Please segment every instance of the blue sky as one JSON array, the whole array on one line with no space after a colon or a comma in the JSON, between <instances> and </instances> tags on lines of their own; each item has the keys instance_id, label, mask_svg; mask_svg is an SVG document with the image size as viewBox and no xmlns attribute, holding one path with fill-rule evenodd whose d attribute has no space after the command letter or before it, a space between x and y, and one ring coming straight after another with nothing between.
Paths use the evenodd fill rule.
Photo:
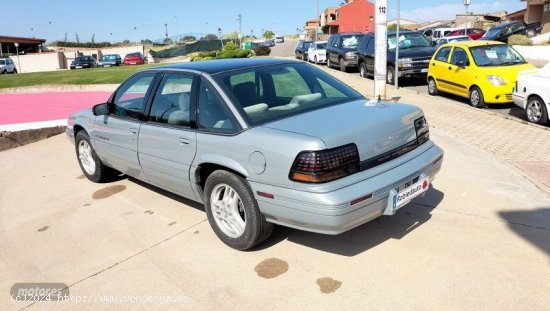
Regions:
<instances>
[{"instance_id":1,"label":"blue sky","mask_svg":"<svg viewBox=\"0 0 550 311\"><path fill-rule=\"evenodd\" d=\"M0 35L33 36L50 40L62 40L67 32L69 40L75 40L75 33L79 33L80 41L89 41L94 33L96 41L117 41L149 38L153 40L163 38L165 33L164 23L168 23L168 36L190 33L216 33L219 27L224 33L238 30L237 14L242 14L242 29L244 34L258 34L265 29L287 34L296 32L296 28L302 27L305 21L316 16L317 0L285 0L269 1L247 0L205 0L201 1L177 0L140 1L116 0L77 1L73 0L18 0L14 1L0 0L1 5L10 9L0 14ZM401 17L419 22L433 20L454 18L455 14L464 12L463 0L401 0ZM504 10L511 12L524 8L526 3L519 0L471 0L470 12L483 13ZM319 0L320 10L326 7L339 5L343 0ZM389 18L395 18L397 0L388 0Z\"/></svg>"}]
</instances>

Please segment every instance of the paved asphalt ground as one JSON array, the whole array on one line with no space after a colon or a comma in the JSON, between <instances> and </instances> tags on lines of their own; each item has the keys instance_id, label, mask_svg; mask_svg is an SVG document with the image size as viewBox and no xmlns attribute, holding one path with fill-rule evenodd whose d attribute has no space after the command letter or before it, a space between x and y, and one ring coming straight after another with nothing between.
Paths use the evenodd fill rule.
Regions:
<instances>
[{"instance_id":1,"label":"paved asphalt ground","mask_svg":"<svg viewBox=\"0 0 550 311\"><path fill-rule=\"evenodd\" d=\"M431 138L446 151L443 167L426 196L416 199L393 216L380 218L341 235L327 236L278 227L268 242L249 252L237 252L220 242L210 228L201 206L124 176L105 184L94 184L85 179L78 166L73 146L61 135L0 153L0 309L120 310L150 309L267 310L277 309L300 310L338 309L347 310L378 309L414 310L548 310L550 302L550 142L548 129L505 118L489 110L478 110L442 97L431 97L408 90L389 87L388 95L401 97L399 101L418 105L425 111L430 127ZM14 302L9 295L12 285L22 282L60 282L69 285L70 299L64 302ZM372 81L330 69L326 70L367 96L372 89Z\"/></svg>"}]
</instances>

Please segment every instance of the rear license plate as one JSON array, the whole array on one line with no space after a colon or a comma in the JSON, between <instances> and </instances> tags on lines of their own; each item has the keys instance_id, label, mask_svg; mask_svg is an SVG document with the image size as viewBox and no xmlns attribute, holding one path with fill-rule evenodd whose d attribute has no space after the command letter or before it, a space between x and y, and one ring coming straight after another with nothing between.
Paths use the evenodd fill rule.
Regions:
<instances>
[{"instance_id":1,"label":"rear license plate","mask_svg":"<svg viewBox=\"0 0 550 311\"><path fill-rule=\"evenodd\" d=\"M106 65L103 66L105 67L110 67L111 65L110 64L106 64Z\"/></svg>"},{"instance_id":2,"label":"rear license plate","mask_svg":"<svg viewBox=\"0 0 550 311\"><path fill-rule=\"evenodd\" d=\"M81 69L83 67L81 66L76 66L77 69Z\"/></svg>"},{"instance_id":3,"label":"rear license plate","mask_svg":"<svg viewBox=\"0 0 550 311\"><path fill-rule=\"evenodd\" d=\"M130 64L135 65L137 63L135 62L130 62Z\"/></svg>"},{"instance_id":4,"label":"rear license plate","mask_svg":"<svg viewBox=\"0 0 550 311\"><path fill-rule=\"evenodd\" d=\"M417 182L405 188L396 194L393 198L393 208L396 210L408 203L414 198L425 192L429 187L429 177L421 179Z\"/></svg>"}]
</instances>

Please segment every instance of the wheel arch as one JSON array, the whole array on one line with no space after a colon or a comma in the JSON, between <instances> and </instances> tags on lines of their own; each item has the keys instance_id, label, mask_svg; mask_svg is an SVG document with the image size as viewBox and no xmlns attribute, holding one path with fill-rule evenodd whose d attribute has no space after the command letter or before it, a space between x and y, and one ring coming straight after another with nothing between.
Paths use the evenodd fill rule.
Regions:
<instances>
[{"instance_id":1,"label":"wheel arch","mask_svg":"<svg viewBox=\"0 0 550 311\"><path fill-rule=\"evenodd\" d=\"M203 162L196 167L193 174L194 180L199 186L201 191L204 191L205 183L208 178L214 171L219 170L225 170L235 174L243 178L243 179L247 179L248 174L244 168L236 162L232 163L227 161L223 162L218 161L211 159L211 161L207 161Z\"/></svg>"}]
</instances>

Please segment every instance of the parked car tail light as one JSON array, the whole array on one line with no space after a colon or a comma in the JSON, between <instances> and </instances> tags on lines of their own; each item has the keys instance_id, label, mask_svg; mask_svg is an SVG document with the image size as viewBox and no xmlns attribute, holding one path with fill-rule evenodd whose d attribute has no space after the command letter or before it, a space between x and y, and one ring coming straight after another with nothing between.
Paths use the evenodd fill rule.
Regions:
<instances>
[{"instance_id":1,"label":"parked car tail light","mask_svg":"<svg viewBox=\"0 0 550 311\"><path fill-rule=\"evenodd\" d=\"M350 175L359 171L359 154L356 144L349 144L339 147L318 151L304 151L299 153L295 160L290 173L290 179L294 181L309 183L321 183L331 181L346 176Z\"/></svg>"},{"instance_id":2,"label":"parked car tail light","mask_svg":"<svg viewBox=\"0 0 550 311\"><path fill-rule=\"evenodd\" d=\"M414 123L417 137L418 145L420 145L428 140L429 140L429 127L426 119L424 116L420 118L415 120Z\"/></svg>"}]
</instances>

